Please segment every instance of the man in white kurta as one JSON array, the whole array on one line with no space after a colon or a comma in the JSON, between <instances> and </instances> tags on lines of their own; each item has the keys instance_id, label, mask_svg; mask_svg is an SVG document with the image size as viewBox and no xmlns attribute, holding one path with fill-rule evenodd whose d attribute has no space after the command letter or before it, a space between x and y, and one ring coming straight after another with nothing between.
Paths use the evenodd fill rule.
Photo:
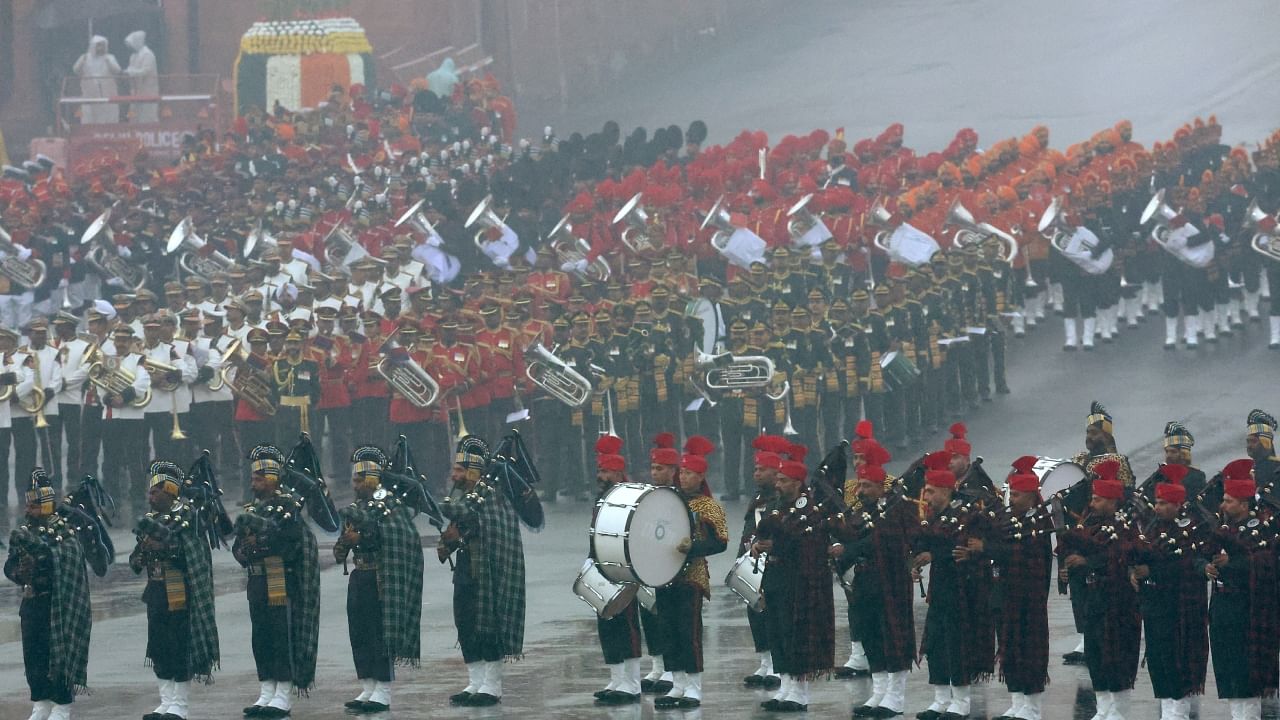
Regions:
<instances>
[{"instance_id":1,"label":"man in white kurta","mask_svg":"<svg viewBox=\"0 0 1280 720\"><path fill-rule=\"evenodd\" d=\"M125 42L132 52L125 74L130 78L132 96L160 96L160 90L157 65L154 53L146 44L146 35L144 31L135 31L126 36ZM158 103L132 103L132 121L142 123L153 123L158 121Z\"/></svg>"},{"instance_id":2,"label":"man in white kurta","mask_svg":"<svg viewBox=\"0 0 1280 720\"><path fill-rule=\"evenodd\" d=\"M118 92L116 79L122 71L115 57L108 53L108 41L104 36L95 36L91 39L88 51L78 59L73 67L73 71L80 77L81 95L88 98L108 98L116 96ZM119 105L114 103L95 103L81 105L81 123L86 124L110 124L119 122Z\"/></svg>"}]
</instances>

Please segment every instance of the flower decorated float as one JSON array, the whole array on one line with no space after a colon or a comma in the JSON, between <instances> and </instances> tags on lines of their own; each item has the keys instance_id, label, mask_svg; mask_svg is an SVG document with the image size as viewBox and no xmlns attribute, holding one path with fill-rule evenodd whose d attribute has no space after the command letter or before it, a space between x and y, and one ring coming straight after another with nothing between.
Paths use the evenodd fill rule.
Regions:
<instances>
[{"instance_id":1,"label":"flower decorated float","mask_svg":"<svg viewBox=\"0 0 1280 720\"><path fill-rule=\"evenodd\" d=\"M269 112L276 102L288 109L313 108L326 99L332 86L336 84L345 88L354 84L373 85L374 71L372 48L361 25L351 17L267 20L254 23L242 37L234 68L235 111L238 116L255 107Z\"/></svg>"}]
</instances>

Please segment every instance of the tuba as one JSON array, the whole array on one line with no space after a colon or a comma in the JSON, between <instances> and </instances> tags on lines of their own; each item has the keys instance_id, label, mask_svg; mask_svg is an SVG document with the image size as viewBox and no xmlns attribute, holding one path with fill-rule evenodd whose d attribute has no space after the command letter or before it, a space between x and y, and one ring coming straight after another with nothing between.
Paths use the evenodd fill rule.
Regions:
<instances>
[{"instance_id":1,"label":"tuba","mask_svg":"<svg viewBox=\"0 0 1280 720\"><path fill-rule=\"evenodd\" d=\"M1255 198L1246 209L1243 229L1254 232L1250 242L1250 247L1256 252L1273 261L1280 262L1280 242L1277 243L1275 230L1268 231L1263 229L1263 224L1270 216L1261 210Z\"/></svg>"},{"instance_id":2,"label":"tuba","mask_svg":"<svg viewBox=\"0 0 1280 720\"><path fill-rule=\"evenodd\" d=\"M465 223L464 228L468 229L475 225L477 229L473 237L475 246L483 252L485 243L484 236L488 230L495 229L504 232L509 230L504 221L492 208L493 202L493 195L487 195L475 207Z\"/></svg>"},{"instance_id":3,"label":"tuba","mask_svg":"<svg viewBox=\"0 0 1280 720\"><path fill-rule=\"evenodd\" d=\"M788 210L787 230L794 246L801 247L810 247L821 244L832 236L829 230L822 221L820 217L807 208L814 198L814 193L809 193L802 198ZM815 228L820 231L814 233Z\"/></svg>"},{"instance_id":4,"label":"tuba","mask_svg":"<svg viewBox=\"0 0 1280 720\"><path fill-rule=\"evenodd\" d=\"M108 281L118 280L126 289L136 292L145 286L147 279L147 272L145 267L133 264L119 255L114 245L114 236L110 223L113 208L108 208L86 229L81 238L81 244L94 243L87 255L86 259L89 264L102 279Z\"/></svg>"},{"instance_id":5,"label":"tuba","mask_svg":"<svg viewBox=\"0 0 1280 720\"><path fill-rule=\"evenodd\" d=\"M357 261L367 257L368 253L353 235L345 223L337 223L322 240L324 257L328 265L349 276L348 267Z\"/></svg>"},{"instance_id":6,"label":"tuba","mask_svg":"<svg viewBox=\"0 0 1280 720\"><path fill-rule=\"evenodd\" d=\"M425 214L422 209L428 200L424 197L403 213L401 217L395 222L394 227L398 228L403 225L408 224L428 238L439 235L438 233Z\"/></svg>"},{"instance_id":7,"label":"tuba","mask_svg":"<svg viewBox=\"0 0 1280 720\"><path fill-rule=\"evenodd\" d=\"M722 195L707 213L699 229L704 230L713 225L717 228L710 239L711 246L731 263L739 267L746 268L757 262L765 263L766 242L752 231L734 226L730 213L725 205L726 196Z\"/></svg>"},{"instance_id":8,"label":"tuba","mask_svg":"<svg viewBox=\"0 0 1280 720\"><path fill-rule=\"evenodd\" d=\"M620 238L621 243L635 254L659 251L663 248L664 240L659 233L660 227L655 223L651 223L649 214L641 203L643 193L637 193L616 213L612 221L613 226L625 222L627 227L623 229Z\"/></svg>"},{"instance_id":9,"label":"tuba","mask_svg":"<svg viewBox=\"0 0 1280 720\"><path fill-rule=\"evenodd\" d=\"M86 354L84 361L87 365L87 378L104 394L111 394L123 396L125 392L132 388L136 376L123 367L121 358L117 356L104 356L99 346L95 345ZM149 388L144 395L133 400L130 405L136 408L145 407L151 400L151 392Z\"/></svg>"},{"instance_id":10,"label":"tuba","mask_svg":"<svg viewBox=\"0 0 1280 720\"><path fill-rule=\"evenodd\" d=\"M928 263L941 248L933 238L908 223L902 223L896 226L891 226L893 215L884 205L882 199L877 199L867 214L867 223L884 229L877 231L872 240L873 245L885 253L892 261L913 267L917 267Z\"/></svg>"},{"instance_id":11,"label":"tuba","mask_svg":"<svg viewBox=\"0 0 1280 720\"><path fill-rule=\"evenodd\" d=\"M588 262L590 246L586 240L573 234L573 227L570 221L570 215L565 214L548 235L549 246L556 255L562 267L571 266L576 274L583 279L601 283L607 281L611 274L611 270L606 260L602 257L597 257L594 261Z\"/></svg>"},{"instance_id":12,"label":"tuba","mask_svg":"<svg viewBox=\"0 0 1280 720\"><path fill-rule=\"evenodd\" d=\"M590 397L593 389L590 381L580 373L539 343L536 343L526 350L526 357L534 357L526 365L526 374L529 379L553 397L571 407L581 407Z\"/></svg>"},{"instance_id":13,"label":"tuba","mask_svg":"<svg viewBox=\"0 0 1280 720\"><path fill-rule=\"evenodd\" d=\"M186 215L171 232L165 250L166 256L182 249L177 261L180 268L189 276L207 278L218 272L227 270L235 263L232 259L220 252L209 247L209 244L195 233L191 215ZM255 232L262 232L261 223Z\"/></svg>"},{"instance_id":14,"label":"tuba","mask_svg":"<svg viewBox=\"0 0 1280 720\"><path fill-rule=\"evenodd\" d=\"M982 242L990 238L995 238L1005 244L1007 249L1001 260L1007 264L1011 264L1018 254L1018 245L1016 239L1009 233L1003 231L988 223L977 223L972 213L963 204L958 197L951 205L947 212L943 227L955 226L959 228L952 238L952 246L964 250L976 245L979 250Z\"/></svg>"},{"instance_id":15,"label":"tuba","mask_svg":"<svg viewBox=\"0 0 1280 720\"><path fill-rule=\"evenodd\" d=\"M276 412L274 396L274 384L268 373L265 359L251 355L240 344L228 349L226 361L221 371L222 383L229 387L235 397L244 401L257 413L265 417L272 417ZM228 375L233 368L236 372L233 377Z\"/></svg>"},{"instance_id":16,"label":"tuba","mask_svg":"<svg viewBox=\"0 0 1280 720\"><path fill-rule=\"evenodd\" d=\"M379 346L378 353L382 358L376 365L377 373L385 379L392 388L417 408L423 409L432 405L439 397L439 386L436 380L406 353L403 358L393 358L392 353L403 348L393 333Z\"/></svg>"},{"instance_id":17,"label":"tuba","mask_svg":"<svg viewBox=\"0 0 1280 720\"><path fill-rule=\"evenodd\" d=\"M1151 239L1163 249L1188 266L1203 269L1212 260L1214 243L1210 242L1194 247L1188 247L1183 236L1181 244L1171 241L1171 236L1174 231L1171 225L1180 213L1165 202L1165 189L1160 189L1153 196L1140 217L1140 224L1145 225L1150 222L1155 223L1150 235Z\"/></svg>"},{"instance_id":18,"label":"tuba","mask_svg":"<svg viewBox=\"0 0 1280 720\"><path fill-rule=\"evenodd\" d=\"M0 261L0 273L16 284L28 289L33 289L42 284L46 276L47 269L45 263L38 259L29 257L24 260L19 257L20 248L12 242L11 235L0 226L0 251L4 256Z\"/></svg>"}]
</instances>

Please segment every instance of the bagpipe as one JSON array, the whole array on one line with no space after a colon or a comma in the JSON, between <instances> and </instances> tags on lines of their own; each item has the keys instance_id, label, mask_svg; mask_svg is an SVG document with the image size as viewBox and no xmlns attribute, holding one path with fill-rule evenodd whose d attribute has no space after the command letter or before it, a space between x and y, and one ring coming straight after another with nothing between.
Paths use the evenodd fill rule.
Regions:
<instances>
[{"instance_id":1,"label":"bagpipe","mask_svg":"<svg viewBox=\"0 0 1280 720\"><path fill-rule=\"evenodd\" d=\"M223 492L219 485L214 471L210 452L206 448L188 470L185 484L182 490L182 497L190 503L194 511L193 515L197 536L203 536L208 543L211 550L220 547L229 548L226 538L234 532L234 527L222 501Z\"/></svg>"},{"instance_id":2,"label":"bagpipe","mask_svg":"<svg viewBox=\"0 0 1280 720\"><path fill-rule=\"evenodd\" d=\"M535 488L540 482L540 476L524 441L518 430L512 429L498 444L490 455L482 477L484 483L502 492L510 502L521 522L532 530L541 530L545 524L545 515Z\"/></svg>"},{"instance_id":3,"label":"bagpipe","mask_svg":"<svg viewBox=\"0 0 1280 720\"><path fill-rule=\"evenodd\" d=\"M439 505L427 488L426 477L418 472L416 463L406 436L400 435L388 467L383 472L383 486L395 495L402 503L416 512L425 515L428 522L438 530L443 531L446 521Z\"/></svg>"},{"instance_id":4,"label":"bagpipe","mask_svg":"<svg viewBox=\"0 0 1280 720\"><path fill-rule=\"evenodd\" d=\"M98 577L104 577L115 558L115 547L106 529L112 525L110 517L115 508L114 499L93 475L85 475L76 490L70 492L56 510L74 530L83 550L85 559Z\"/></svg>"},{"instance_id":5,"label":"bagpipe","mask_svg":"<svg viewBox=\"0 0 1280 720\"><path fill-rule=\"evenodd\" d=\"M324 477L319 456L312 443L308 433L302 432L299 441L289 453L282 469L281 485L289 488L296 495L315 523L326 532L338 532L340 525L339 514L331 498Z\"/></svg>"}]
</instances>

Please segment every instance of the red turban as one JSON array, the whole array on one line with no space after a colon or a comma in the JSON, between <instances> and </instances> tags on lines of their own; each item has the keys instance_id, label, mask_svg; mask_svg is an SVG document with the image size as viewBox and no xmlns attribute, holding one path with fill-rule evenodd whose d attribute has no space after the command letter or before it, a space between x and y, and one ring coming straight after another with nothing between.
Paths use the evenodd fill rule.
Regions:
<instances>
[{"instance_id":1,"label":"red turban","mask_svg":"<svg viewBox=\"0 0 1280 720\"><path fill-rule=\"evenodd\" d=\"M1230 463L1223 469L1224 483L1224 490L1226 494L1234 498L1245 500L1253 498L1256 493L1256 484L1252 476L1253 464L1252 459L1240 459Z\"/></svg>"},{"instance_id":2,"label":"red turban","mask_svg":"<svg viewBox=\"0 0 1280 720\"><path fill-rule=\"evenodd\" d=\"M1020 457L1012 465L1015 471L1008 477L1008 485L1011 490L1022 492L1033 493L1039 491L1039 478L1032 472L1038 457L1029 455Z\"/></svg>"},{"instance_id":3,"label":"red turban","mask_svg":"<svg viewBox=\"0 0 1280 720\"><path fill-rule=\"evenodd\" d=\"M783 466L783 462L780 456L775 453L766 451L758 451L754 457L754 464L757 466L775 470L781 470Z\"/></svg>"},{"instance_id":4,"label":"red turban","mask_svg":"<svg viewBox=\"0 0 1280 720\"><path fill-rule=\"evenodd\" d=\"M1156 484L1156 496L1157 500L1161 500L1175 504L1180 506L1186 499L1186 489L1183 485L1169 482L1162 482Z\"/></svg>"},{"instance_id":5,"label":"red turban","mask_svg":"<svg viewBox=\"0 0 1280 720\"><path fill-rule=\"evenodd\" d=\"M1122 483L1117 478L1119 467L1119 462L1115 460L1109 460L1098 463L1093 469L1097 477L1092 484L1092 494L1106 499L1119 500L1123 498L1124 490Z\"/></svg>"},{"instance_id":6,"label":"red turban","mask_svg":"<svg viewBox=\"0 0 1280 720\"><path fill-rule=\"evenodd\" d=\"M696 473L705 474L708 467L707 459L701 455L691 454L686 454L681 457L680 464L681 469L689 470Z\"/></svg>"},{"instance_id":7,"label":"red turban","mask_svg":"<svg viewBox=\"0 0 1280 720\"><path fill-rule=\"evenodd\" d=\"M625 459L623 456L614 454L603 454L597 456L597 465L600 470L611 471L621 471L625 470Z\"/></svg>"},{"instance_id":8,"label":"red turban","mask_svg":"<svg viewBox=\"0 0 1280 720\"><path fill-rule=\"evenodd\" d=\"M784 461L781 469L783 474L790 479L799 481L803 481L807 475L807 468L803 463L795 461Z\"/></svg>"},{"instance_id":9,"label":"red turban","mask_svg":"<svg viewBox=\"0 0 1280 720\"><path fill-rule=\"evenodd\" d=\"M970 455L971 449L971 445L966 439L967 427L962 423L957 422L948 428L953 438L947 440L944 444L945 449L952 453L966 457Z\"/></svg>"},{"instance_id":10,"label":"red turban","mask_svg":"<svg viewBox=\"0 0 1280 720\"><path fill-rule=\"evenodd\" d=\"M924 463L927 469L925 479L927 485L939 488L955 489L956 483L956 476L947 468L953 452L946 450L936 452L925 456Z\"/></svg>"}]
</instances>

